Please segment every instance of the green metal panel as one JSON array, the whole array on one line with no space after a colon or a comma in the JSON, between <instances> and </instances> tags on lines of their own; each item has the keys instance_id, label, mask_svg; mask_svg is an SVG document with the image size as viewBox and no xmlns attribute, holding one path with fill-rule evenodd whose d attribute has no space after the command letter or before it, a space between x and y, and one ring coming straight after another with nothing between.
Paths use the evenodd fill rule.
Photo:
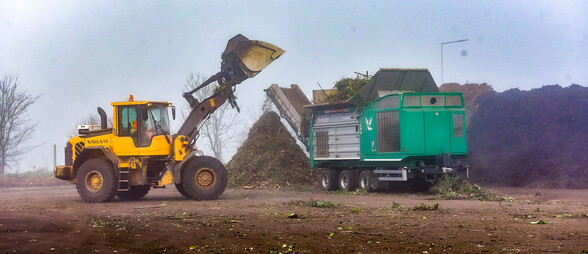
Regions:
<instances>
[{"instance_id":1,"label":"green metal panel","mask_svg":"<svg viewBox=\"0 0 588 254\"><path fill-rule=\"evenodd\" d=\"M306 146L310 149L308 150L310 159L310 164L312 168L316 168L317 167L316 162L314 159L314 144L313 146L314 138L313 131L314 121L311 119L310 118L309 125L309 133L308 146Z\"/></svg>"},{"instance_id":2,"label":"green metal panel","mask_svg":"<svg viewBox=\"0 0 588 254\"><path fill-rule=\"evenodd\" d=\"M374 108L374 103L365 106L363 112L360 117L360 148L361 156L366 155L372 155L376 154L377 150L377 141L376 118L376 111Z\"/></svg>"},{"instance_id":3,"label":"green metal panel","mask_svg":"<svg viewBox=\"0 0 588 254\"><path fill-rule=\"evenodd\" d=\"M400 111L400 125L401 145L401 149L402 153L407 154L421 154L425 152L424 127L424 119L423 110L419 108L414 108L410 109L404 109Z\"/></svg>"},{"instance_id":4,"label":"green metal panel","mask_svg":"<svg viewBox=\"0 0 588 254\"><path fill-rule=\"evenodd\" d=\"M465 112L462 110L450 110L451 114L451 127L452 125L451 132L451 154L465 154L467 151L466 135L466 131ZM459 124L461 126L455 126Z\"/></svg>"},{"instance_id":5,"label":"green metal panel","mask_svg":"<svg viewBox=\"0 0 588 254\"><path fill-rule=\"evenodd\" d=\"M425 153L431 155L435 155L443 153L447 153L451 151L450 138L451 131L450 129L449 112L444 108L429 108L424 110L424 117L425 139Z\"/></svg>"}]
</instances>

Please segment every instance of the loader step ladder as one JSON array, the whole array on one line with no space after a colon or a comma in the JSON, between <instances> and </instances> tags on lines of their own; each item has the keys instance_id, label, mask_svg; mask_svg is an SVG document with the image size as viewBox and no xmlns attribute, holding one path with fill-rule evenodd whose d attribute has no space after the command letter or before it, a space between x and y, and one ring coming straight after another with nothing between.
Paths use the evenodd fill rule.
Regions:
<instances>
[{"instance_id":1,"label":"loader step ladder","mask_svg":"<svg viewBox=\"0 0 588 254\"><path fill-rule=\"evenodd\" d=\"M129 180L130 178L130 172L128 168L121 168L119 169L118 186L117 191L129 191L131 187L130 184Z\"/></svg>"}]
</instances>

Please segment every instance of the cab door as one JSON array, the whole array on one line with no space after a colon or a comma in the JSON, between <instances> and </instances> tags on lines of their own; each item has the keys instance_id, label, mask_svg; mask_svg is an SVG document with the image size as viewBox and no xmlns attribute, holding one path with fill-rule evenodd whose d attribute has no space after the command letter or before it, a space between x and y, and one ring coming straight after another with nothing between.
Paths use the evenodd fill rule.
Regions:
<instances>
[{"instance_id":1,"label":"cab door","mask_svg":"<svg viewBox=\"0 0 588 254\"><path fill-rule=\"evenodd\" d=\"M115 109L117 128L117 135L112 138L112 151L118 156L139 156L139 152L138 145L140 144L139 125L140 127L139 109L137 105L130 105L126 106L119 106Z\"/></svg>"},{"instance_id":2,"label":"cab door","mask_svg":"<svg viewBox=\"0 0 588 254\"><path fill-rule=\"evenodd\" d=\"M139 117L140 115L139 124L139 153L143 156L148 156L171 155L171 138L170 134L167 107L162 104L154 103L149 103L146 105L141 105L139 108Z\"/></svg>"}]
</instances>

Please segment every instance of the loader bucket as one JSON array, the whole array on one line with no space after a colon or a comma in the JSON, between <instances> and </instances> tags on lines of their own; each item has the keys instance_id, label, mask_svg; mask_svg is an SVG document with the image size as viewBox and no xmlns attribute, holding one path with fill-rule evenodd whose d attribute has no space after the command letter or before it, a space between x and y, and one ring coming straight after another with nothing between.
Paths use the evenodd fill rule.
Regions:
<instances>
[{"instance_id":1,"label":"loader bucket","mask_svg":"<svg viewBox=\"0 0 588 254\"><path fill-rule=\"evenodd\" d=\"M243 77L243 79L254 77L256 75L273 61L282 55L286 51L272 44L263 41L251 40L240 34L230 39L225 50L222 55L223 65L222 63L223 69L229 63L231 63L232 67L240 69L246 77Z\"/></svg>"}]
</instances>

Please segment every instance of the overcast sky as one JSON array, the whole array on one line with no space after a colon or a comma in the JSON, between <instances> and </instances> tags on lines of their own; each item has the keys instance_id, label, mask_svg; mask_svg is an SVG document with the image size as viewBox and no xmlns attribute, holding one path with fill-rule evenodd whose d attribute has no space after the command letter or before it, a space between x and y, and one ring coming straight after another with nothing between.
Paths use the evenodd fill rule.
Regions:
<instances>
[{"instance_id":1,"label":"overcast sky","mask_svg":"<svg viewBox=\"0 0 588 254\"><path fill-rule=\"evenodd\" d=\"M573 83L588 86L588 2L581 1L288 1L0 1L0 74L18 74L22 88L42 96L30 111L30 117L39 123L31 144L36 146L20 164L20 171L53 164L52 145L57 144L58 164L64 164L63 148L77 119L102 107L112 116L110 102L125 100L132 93L136 100L166 100L178 105L184 104L181 94L187 76L192 72L209 76L219 71L221 54L230 38L239 33L251 39L267 41L285 49L286 53L256 77L238 85L238 102L247 113L260 108L265 97L263 89L274 83L285 86L296 82L310 97L312 89L318 89L317 81L326 89L343 76L352 77L354 72L375 73L380 67L414 68L429 68L437 83L441 84L441 64L440 43L466 38L470 41L444 45L444 82L487 82L499 91L515 88L526 90L552 84L567 86Z\"/></svg>"}]
</instances>

